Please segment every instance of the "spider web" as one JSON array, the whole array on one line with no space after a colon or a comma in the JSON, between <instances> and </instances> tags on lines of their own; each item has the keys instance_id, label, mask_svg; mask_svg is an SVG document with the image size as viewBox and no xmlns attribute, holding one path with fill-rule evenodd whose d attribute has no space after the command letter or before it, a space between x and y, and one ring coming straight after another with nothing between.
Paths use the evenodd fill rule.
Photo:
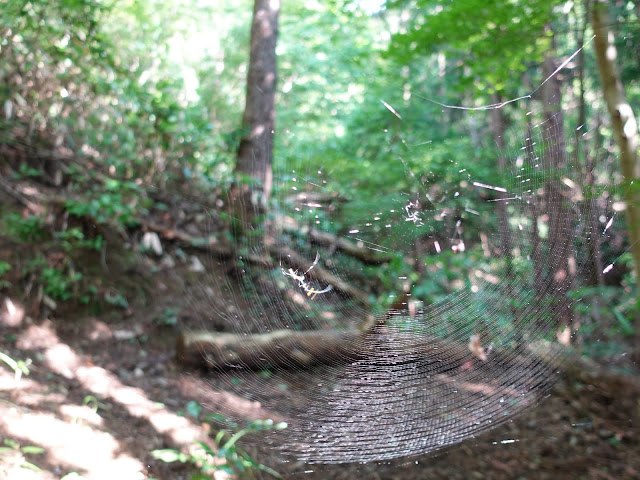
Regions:
<instances>
[{"instance_id":1,"label":"spider web","mask_svg":"<svg viewBox=\"0 0 640 480\"><path fill-rule=\"evenodd\" d=\"M341 171L327 171L324 165L296 165L274 161L274 206L264 217L266 231L234 244L234 257L225 261L212 259L208 269L234 270L242 287L240 291L217 275L203 282L223 282L222 287L235 294L236 305L211 315L223 318L229 332L243 336L246 350L256 352L250 365L231 357L222 370L213 374L214 382L286 420L289 427L255 442L278 450L285 458L311 464L382 461L431 453L489 430L538 403L549 391L559 374L555 348L541 357L544 347L574 333L572 289L575 279L594 270L593 243L605 241L617 224L614 208L615 188L599 179L610 181L609 165L586 165L584 157L593 147L594 132L589 125L573 125L567 112L544 115L537 90L531 95L490 108L520 108L519 120L504 134L502 149L477 140L477 159L457 158L457 145L425 140L413 145L403 141L412 158L423 157L422 164L391 154L385 159L406 177L406 189L383 192L371 199L340 192ZM350 346L320 353L315 369L302 368L298 355L304 355L304 345L265 356L257 336L282 330L325 332L327 344L336 340L328 332L343 332ZM490 128L489 112L457 111L471 138L479 131ZM501 157L505 166L499 179L485 176L472 165L487 156L496 163ZM372 266L345 253L341 240L372 253ZM437 284L448 270L458 272L445 283L455 289L434 294L429 284ZM345 158L343 170L367 168L365 158ZM494 218L501 203L508 221L489 224L487 218ZM379 107L399 119L398 109L383 100ZM450 114L453 107L434 102L440 115ZM509 251L500 250L508 237ZM323 240L322 234L331 234L332 241ZM438 174L432 167L439 157ZM402 122L397 133L402 138Z\"/></svg>"}]
</instances>

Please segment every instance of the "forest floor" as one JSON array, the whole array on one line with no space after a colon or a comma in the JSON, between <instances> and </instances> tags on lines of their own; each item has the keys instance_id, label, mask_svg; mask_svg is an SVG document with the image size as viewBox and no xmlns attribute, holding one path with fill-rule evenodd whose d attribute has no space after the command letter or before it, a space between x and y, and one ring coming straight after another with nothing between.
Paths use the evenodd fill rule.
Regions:
<instances>
[{"instance_id":1,"label":"forest floor","mask_svg":"<svg viewBox=\"0 0 640 480\"><path fill-rule=\"evenodd\" d=\"M153 449L172 448L187 451L197 440L210 441L216 429L184 413L188 401L196 401L208 411L249 420L270 418L287 421L285 412L267 410L259 398L244 398L225 388L229 379L213 373L186 371L173 360L178 327L162 320L174 305L181 305L185 280L194 276L186 264L166 265L147 277L149 297L141 304L133 303L128 309L91 316L58 308L40 321L29 315L34 305L20 304L8 296L2 300L0 315L0 350L17 360L31 358L30 373L19 379L3 364L0 368L0 440L10 441L0 453L0 477L11 480L76 478L187 480L194 471L189 464L165 463L152 457ZM564 378L539 405L505 424L437 454L381 464L324 466L283 463L274 450L248 446L247 451L257 460L277 470L284 478L343 479L640 479L640 394L634 384L611 391ZM201 328L216 308L250 309L228 291L218 290L216 286L234 281L210 283L200 307L181 316L179 328ZM245 391L260 391L260 396L282 396L282 388L288 389L286 397L295 401L295 385L283 385L276 374L268 379L238 373L235 377ZM42 447L42 453L32 453L26 446ZM309 381L308 373L299 373L301 381ZM230 478L222 472L216 472L216 479Z\"/></svg>"}]
</instances>

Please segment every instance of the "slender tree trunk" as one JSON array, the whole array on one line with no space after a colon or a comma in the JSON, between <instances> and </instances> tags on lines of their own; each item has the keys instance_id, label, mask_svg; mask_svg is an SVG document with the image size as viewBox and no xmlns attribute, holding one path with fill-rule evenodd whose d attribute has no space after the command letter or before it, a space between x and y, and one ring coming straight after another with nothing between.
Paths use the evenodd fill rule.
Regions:
<instances>
[{"instance_id":1,"label":"slender tree trunk","mask_svg":"<svg viewBox=\"0 0 640 480\"><path fill-rule=\"evenodd\" d=\"M544 117L546 128L545 140L547 144L545 159L550 176L545 186L546 210L549 219L548 250L546 257L547 278L545 283L552 298L552 315L557 326L558 338L562 343L568 344L571 338L570 331L574 326L574 316L567 293L572 288L576 271L575 257L572 250L573 230L572 214L567 205L566 194L560 182L560 173L567 168L566 142L564 130L564 120L561 107L562 97L559 77L556 75L543 86ZM554 46L543 63L543 78L547 78L555 71L557 62L553 55Z\"/></svg>"},{"instance_id":2,"label":"slender tree trunk","mask_svg":"<svg viewBox=\"0 0 640 480\"><path fill-rule=\"evenodd\" d=\"M255 0L251 33L250 55L247 82L246 104L242 121L245 133L240 143L235 171L238 177L242 177L232 190L229 201L240 205L234 205L233 214L245 227L253 221L255 216L265 212L272 186L272 172L271 167L275 121L276 57L276 45L278 33L278 19L280 4L279 0Z\"/></svg>"},{"instance_id":3,"label":"slender tree trunk","mask_svg":"<svg viewBox=\"0 0 640 480\"><path fill-rule=\"evenodd\" d=\"M536 194L535 200L530 203L528 207L532 221L531 236L530 240L531 244L531 256L533 264L533 286L539 297L545 294L542 287L544 283L545 262L542 250L541 241L538 223L544 210L544 196ZM524 117L527 125L527 131L525 147L525 151L530 165L534 165L537 163L536 154L534 150L534 135L531 115L525 113ZM528 105L525 104L525 112L529 111Z\"/></svg>"},{"instance_id":4,"label":"slender tree trunk","mask_svg":"<svg viewBox=\"0 0 640 480\"><path fill-rule=\"evenodd\" d=\"M589 150L588 142L583 140L583 133L586 129L587 120L585 94L585 72L584 49L578 53L578 71L579 93L578 97L579 111L578 124L581 128L575 134L575 150L577 158L582 150L584 159L585 182L591 193L595 184L594 171L597 162ZM592 196L585 205L587 212L588 226L590 233L588 240L590 257L594 264L590 266L589 277L590 283L601 287L604 286L603 266L599 217L599 198ZM577 45L584 45L585 30L588 20L589 12L587 11L581 28L577 34ZM597 296L594 300L594 315L599 318L599 302ZM589 9L589 1L585 7Z\"/></svg>"},{"instance_id":5,"label":"slender tree trunk","mask_svg":"<svg viewBox=\"0 0 640 480\"><path fill-rule=\"evenodd\" d=\"M513 277L511 257L513 248L511 231L509 226L507 194L499 193L497 205L497 209L499 225L500 245L500 255L505 259L506 265L506 276L509 281ZM499 151L497 162L498 171L504 172L507 166L507 161L504 154L505 148L504 136L505 134L505 125L503 109L493 109L489 111L493 136ZM492 94L492 103L497 104L502 102L501 97L497 94Z\"/></svg>"},{"instance_id":6,"label":"slender tree trunk","mask_svg":"<svg viewBox=\"0 0 640 480\"><path fill-rule=\"evenodd\" d=\"M608 31L607 4L601 0L597 0L594 4L592 10L592 22L594 31L596 35L594 43L603 92L611 118L611 124L620 152L620 158L623 175L630 188L626 188L626 216L628 224L630 240L630 247L633 257L636 270L636 277L640 289L640 190L635 185L629 186L640 179L640 164L637 157L638 143L638 128L634 114L630 106L626 101L625 94L616 65L616 58L617 54L613 39L613 34Z\"/></svg>"}]
</instances>

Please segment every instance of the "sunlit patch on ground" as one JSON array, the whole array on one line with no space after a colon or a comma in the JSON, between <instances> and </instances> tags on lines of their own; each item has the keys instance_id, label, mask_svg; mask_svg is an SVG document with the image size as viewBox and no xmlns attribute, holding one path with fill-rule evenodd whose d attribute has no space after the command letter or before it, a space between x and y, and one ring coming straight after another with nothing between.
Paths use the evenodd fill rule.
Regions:
<instances>
[{"instance_id":1,"label":"sunlit patch on ground","mask_svg":"<svg viewBox=\"0 0 640 480\"><path fill-rule=\"evenodd\" d=\"M35 444L44 448L46 461L52 465L57 472L77 471L90 478L98 480L120 478L144 479L144 466L139 460L124 452L122 444L110 433L96 430L88 426L63 420L50 413L37 413L16 407L1 405L0 410L0 426L12 438L19 438L30 444Z\"/></svg>"},{"instance_id":2,"label":"sunlit patch on ground","mask_svg":"<svg viewBox=\"0 0 640 480\"><path fill-rule=\"evenodd\" d=\"M31 326L18 336L16 343L20 354L28 353L36 358L30 377L18 380L6 369L0 369L0 389L5 400L0 403L0 431L5 438L16 440L22 445L35 445L44 449L43 454L29 460L43 470L36 476L27 468L18 464L7 455L0 456L0 470L7 478L58 478L69 472L77 472L85 478L100 480L146 478L147 468L143 460L131 454L131 445L137 442L135 424L128 426L125 431L115 431L112 413L113 409L123 409L130 417L149 424L156 432L173 446L185 449L205 434L190 419L167 410L163 404L151 400L143 390L123 384L116 375L103 368L90 364L90 358L76 353L71 347L60 340L54 330L52 323L47 321L38 326ZM70 402L70 397L83 398L82 404ZM84 393L80 397L71 394L79 389Z\"/></svg>"}]
</instances>

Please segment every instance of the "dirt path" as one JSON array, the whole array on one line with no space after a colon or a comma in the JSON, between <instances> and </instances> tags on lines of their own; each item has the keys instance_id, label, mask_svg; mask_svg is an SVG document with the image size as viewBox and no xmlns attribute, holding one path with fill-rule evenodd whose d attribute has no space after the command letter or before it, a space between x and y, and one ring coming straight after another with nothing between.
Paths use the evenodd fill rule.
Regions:
<instances>
[{"instance_id":1,"label":"dirt path","mask_svg":"<svg viewBox=\"0 0 640 480\"><path fill-rule=\"evenodd\" d=\"M160 462L149 454L153 449L172 448L187 451L196 440L207 440L211 429L183 412L188 401L195 400L219 413L249 420L268 417L286 420L287 411L266 411L259 400L224 389L230 378L181 371L173 362L174 331L151 321L162 306L149 310L140 309L130 316L47 320L36 324L5 303L0 319L0 350L17 359L31 358L30 374L17 381L10 369L0 366L0 438L11 440L13 448L0 454L0 479L59 479L74 472L86 479L139 479L180 480L189 478L192 471L185 464ZM256 459L282 473L285 478L342 479L517 479L625 479L640 478L640 400L637 391L602 392L590 386L562 382L548 399L516 420L433 457L415 458L378 465L309 466L294 462L284 464L273 449L247 448ZM275 376L266 380L248 376L241 378L244 392L259 391L261 396L283 397L283 382ZM23 451L25 445L42 447L43 453L33 454ZM168 304L178 300L165 295L162 300ZM229 478L219 471L215 479ZM34 472L29 463L42 469ZM295 397L289 389L286 397Z\"/></svg>"}]
</instances>

